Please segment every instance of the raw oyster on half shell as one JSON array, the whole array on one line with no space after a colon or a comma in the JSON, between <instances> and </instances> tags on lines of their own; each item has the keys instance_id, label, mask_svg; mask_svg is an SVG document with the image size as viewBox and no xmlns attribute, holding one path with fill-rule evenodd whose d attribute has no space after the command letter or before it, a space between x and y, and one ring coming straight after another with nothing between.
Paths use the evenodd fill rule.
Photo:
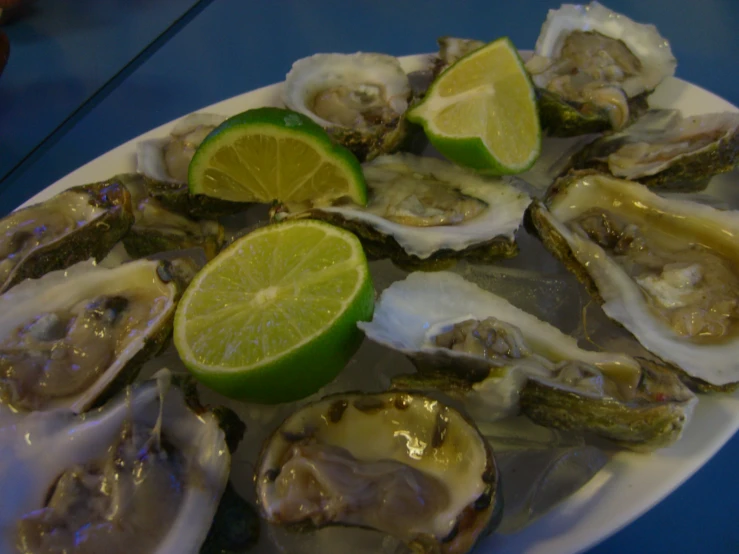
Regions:
<instances>
[{"instance_id":1,"label":"raw oyster on half shell","mask_svg":"<svg viewBox=\"0 0 739 554\"><path fill-rule=\"evenodd\" d=\"M422 273L411 273L405 280L394 283L381 294L372 321L357 324L370 339L407 355L419 370L419 374L399 377L395 383L402 387L438 388L461 396L469 412L476 421L492 421L521 412L540 425L597 434L632 449L643 450L663 447L677 440L690 417L696 398L677 376L667 370L620 353L588 351L578 347L576 340L549 324L514 306L504 299L450 272Z\"/></svg>"},{"instance_id":2,"label":"raw oyster on half shell","mask_svg":"<svg viewBox=\"0 0 739 554\"><path fill-rule=\"evenodd\" d=\"M348 204L303 209L299 206L284 206L278 209L274 217L306 217L322 219L350 230L358 236L371 256L391 259L397 263L431 268L437 263L464 257L488 260L514 256L517 252L515 235L530 200L529 196L511 184L514 180L482 177L440 159L406 154L379 157L363 165L369 196L367 207Z\"/></svg>"},{"instance_id":3,"label":"raw oyster on half shell","mask_svg":"<svg viewBox=\"0 0 739 554\"><path fill-rule=\"evenodd\" d=\"M126 233L134 222L130 194L121 183L113 180L108 182L85 185L68 189L44 201L13 212L0 221L0 292L4 292L17 283L28 278L37 278L51 271L62 269L89 258L101 260Z\"/></svg>"},{"instance_id":4,"label":"raw oyster on half shell","mask_svg":"<svg viewBox=\"0 0 739 554\"><path fill-rule=\"evenodd\" d=\"M225 232L223 227L217 220L203 219L197 220L172 211L163 205L161 201L149 194L150 186L144 177L137 173L118 175L116 179L125 185L131 195L135 222L122 240L128 254L134 258L143 257L166 251L181 250L197 247L202 248L208 260L213 259L225 242Z\"/></svg>"},{"instance_id":5,"label":"raw oyster on half shell","mask_svg":"<svg viewBox=\"0 0 739 554\"><path fill-rule=\"evenodd\" d=\"M609 317L625 327L646 349L683 371L690 383L700 388L719 389L735 388L739 379L739 212L719 209L687 200L663 198L640 184L589 171L580 171L555 181L543 202L535 201L530 208L530 219L546 248L561 260L587 287Z\"/></svg>"},{"instance_id":6,"label":"raw oyster on half shell","mask_svg":"<svg viewBox=\"0 0 739 554\"><path fill-rule=\"evenodd\" d=\"M537 41L534 56L525 64L537 89L542 128L553 136L570 136L622 128L648 108L646 98L663 79L674 74L676 63L668 43L658 32L654 25L640 24L623 15L615 13L597 2L586 5L563 4L558 10L550 10Z\"/></svg>"},{"instance_id":7,"label":"raw oyster on half shell","mask_svg":"<svg viewBox=\"0 0 739 554\"><path fill-rule=\"evenodd\" d=\"M309 117L326 129L332 139L350 149L360 161L369 160L381 154L391 153L399 148L407 133L407 125L404 115L411 99L411 85L397 58L385 54L360 52L352 54L327 53L314 55L295 62L286 77L283 92L283 101L288 108Z\"/></svg>"},{"instance_id":8,"label":"raw oyster on half shell","mask_svg":"<svg viewBox=\"0 0 739 554\"><path fill-rule=\"evenodd\" d=\"M464 554L471 551L475 544L498 524L502 509L498 491L498 471L490 448L475 426L457 411L437 400L416 392L394 391L374 394L350 393L331 395L301 408L282 423L264 445L256 467L257 498L265 518L272 523L292 526L304 531L334 525L366 527L397 537L418 553Z\"/></svg>"},{"instance_id":9,"label":"raw oyster on half shell","mask_svg":"<svg viewBox=\"0 0 739 554\"><path fill-rule=\"evenodd\" d=\"M41 412L30 414L15 425L0 428L0 483L3 493L0 503L0 551L31 553L72 552L79 554L109 553L196 554L204 542L228 479L230 464L230 453L217 417L209 411L193 411L192 403L171 382L171 375L165 369L152 380L139 384L112 400L99 410L78 416L69 411Z\"/></svg>"},{"instance_id":10,"label":"raw oyster on half shell","mask_svg":"<svg viewBox=\"0 0 739 554\"><path fill-rule=\"evenodd\" d=\"M696 191L704 189L713 175L733 170L739 157L739 113L728 112L694 115L683 117L678 110L652 110L622 131L604 136L590 143L572 157L568 169L594 169L612 174L616 177L640 182L654 189L684 191Z\"/></svg>"},{"instance_id":11,"label":"raw oyster on half shell","mask_svg":"<svg viewBox=\"0 0 739 554\"><path fill-rule=\"evenodd\" d=\"M24 281L0 297L0 403L22 411L62 408L82 412L134 379L143 363L158 353L170 338L177 301L195 271L185 260L165 261L139 260L110 269L97 266L91 261L82 262L65 270L52 272L39 279Z\"/></svg>"}]
</instances>

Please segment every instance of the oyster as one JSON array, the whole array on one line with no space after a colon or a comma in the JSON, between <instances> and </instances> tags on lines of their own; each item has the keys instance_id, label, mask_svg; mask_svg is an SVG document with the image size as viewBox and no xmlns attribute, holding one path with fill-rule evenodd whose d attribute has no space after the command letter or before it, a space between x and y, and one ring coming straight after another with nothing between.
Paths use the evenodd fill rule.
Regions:
<instances>
[{"instance_id":1,"label":"oyster","mask_svg":"<svg viewBox=\"0 0 739 554\"><path fill-rule=\"evenodd\" d=\"M389 153L399 148L407 133L407 126L404 115L411 99L411 85L397 58L385 54L360 52L353 54L318 54L296 61L286 77L283 93L283 101L288 108L308 116L326 129L334 140L350 149L360 161L370 160L380 154Z\"/></svg>"},{"instance_id":2,"label":"oyster","mask_svg":"<svg viewBox=\"0 0 739 554\"><path fill-rule=\"evenodd\" d=\"M225 116L208 113L193 113L186 116L175 125L168 137L160 139L152 139L141 141L137 144L137 160L138 172L155 181L180 184L188 182L188 175L189 165L195 152L206 136L227 119Z\"/></svg>"},{"instance_id":3,"label":"oyster","mask_svg":"<svg viewBox=\"0 0 739 554\"><path fill-rule=\"evenodd\" d=\"M129 192L117 181L72 187L45 201L13 212L0 221L0 292L4 292L17 283L28 278L38 278L48 272L64 268L88 258L102 259L130 228L134 219Z\"/></svg>"},{"instance_id":4,"label":"oyster","mask_svg":"<svg viewBox=\"0 0 739 554\"><path fill-rule=\"evenodd\" d=\"M382 293L371 322L358 323L369 339L409 355L421 374L395 380L398 386L431 386L460 394L473 418L479 421L491 421L521 412L541 425L598 434L630 448L646 449L664 446L678 439L695 403L695 396L668 370L653 366L645 367L636 359L621 353L587 351L578 347L576 340L503 299L450 272L412 273L403 281L394 283Z\"/></svg>"},{"instance_id":5,"label":"oyster","mask_svg":"<svg viewBox=\"0 0 739 554\"><path fill-rule=\"evenodd\" d=\"M169 210L157 199L149 195L149 186L143 177L137 174L124 174L116 178L126 186L131 195L135 218L134 224L123 238L123 243L129 255L135 258L148 256L160 252L198 247L203 249L208 260L212 259L219 251L225 240L224 227L214 220L195 220Z\"/></svg>"},{"instance_id":6,"label":"oyster","mask_svg":"<svg viewBox=\"0 0 739 554\"><path fill-rule=\"evenodd\" d=\"M206 537L228 479L231 458L216 416L209 412L194 413L178 389L170 386L171 375L165 371L157 374L156 379L137 385L97 411L78 416L66 411L30 414L16 425L0 429L0 483L3 493L0 503L0 551L29 553L72 552L79 554L146 552L154 554L197 553Z\"/></svg>"},{"instance_id":7,"label":"oyster","mask_svg":"<svg viewBox=\"0 0 739 554\"><path fill-rule=\"evenodd\" d=\"M497 468L490 448L477 429L458 412L436 400L418 393L397 391L375 394L352 393L332 395L306 406L286 419L265 444L256 467L257 497L265 518L272 523L315 529L330 525L344 525L371 528L402 539L414 552L455 554L467 552L498 523L500 512Z\"/></svg>"},{"instance_id":8,"label":"oyster","mask_svg":"<svg viewBox=\"0 0 739 554\"><path fill-rule=\"evenodd\" d=\"M579 169L591 168L610 173L614 176L640 182L652 188L666 190L696 191L704 189L713 175L729 171L735 167L739 154L739 113L731 112L715 113L682 117L677 110L652 110L621 132L608 135L591 142L576 154L571 161L570 168Z\"/></svg>"},{"instance_id":9,"label":"oyster","mask_svg":"<svg viewBox=\"0 0 739 554\"><path fill-rule=\"evenodd\" d=\"M189 194L188 179L189 164L195 152L206 136L227 119L224 115L206 113L193 113L186 116L175 125L168 137L140 141L137 145L137 172L144 176L147 181L149 195L159 201L168 209L178 213L197 218L215 218L245 210L249 203L227 201L202 195L193 195Z\"/></svg>"},{"instance_id":10,"label":"oyster","mask_svg":"<svg viewBox=\"0 0 739 554\"><path fill-rule=\"evenodd\" d=\"M591 2L588 6L565 4L557 10L550 10L537 41L534 56L525 64L537 89L542 127L553 136L570 136L621 128L647 109L646 98L663 79L674 74L676 63L668 42L661 36L653 25L639 24L625 16L613 12L597 2Z\"/></svg>"},{"instance_id":11,"label":"oyster","mask_svg":"<svg viewBox=\"0 0 739 554\"><path fill-rule=\"evenodd\" d=\"M420 157L408 153L380 157L362 166L370 195L366 208L350 204L325 207L315 207L304 210L287 207L277 213L276 217L306 217L322 219L351 230L360 238L369 254L376 257L388 257L397 263L430 267L436 263L460 257L487 259L512 257L518 252L514 236L531 198L511 184L512 180L485 178L436 158Z\"/></svg>"},{"instance_id":12,"label":"oyster","mask_svg":"<svg viewBox=\"0 0 739 554\"><path fill-rule=\"evenodd\" d=\"M625 327L646 349L682 370L693 385L703 388L732 389L739 383L739 242L739 212L725 211L691 201L662 198L640 184L582 170L554 182L543 203L536 200L530 209L530 218L544 245L570 269L602 304L605 314Z\"/></svg>"},{"instance_id":13,"label":"oyster","mask_svg":"<svg viewBox=\"0 0 739 554\"><path fill-rule=\"evenodd\" d=\"M195 270L183 261L172 262L139 260L111 269L102 268L89 261L80 263L64 271L52 272L37 280L26 280L0 297L0 397L0 401L18 410L46 410L62 407L77 412L86 410L101 398L133 380L144 362L159 352L170 336L177 300Z\"/></svg>"}]
</instances>

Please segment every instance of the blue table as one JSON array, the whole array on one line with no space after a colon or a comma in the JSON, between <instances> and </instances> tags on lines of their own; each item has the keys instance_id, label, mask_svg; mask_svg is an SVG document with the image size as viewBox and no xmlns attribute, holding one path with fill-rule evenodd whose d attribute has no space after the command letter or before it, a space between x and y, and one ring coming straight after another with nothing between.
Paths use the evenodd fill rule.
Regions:
<instances>
[{"instance_id":1,"label":"blue table","mask_svg":"<svg viewBox=\"0 0 739 554\"><path fill-rule=\"evenodd\" d=\"M220 0L209 5L89 111L80 117L55 144L50 144L40 156L8 179L0 196L1 211L5 212L78 166L149 129L191 111L243 92L281 80L294 60L321 51L382 51L397 55L436 51L436 36L453 35L489 40L507 34L520 49L532 49L548 8L558 7L556 1L522 0L515 2L415 0L375 0L371 2L312 1L248 2L241 0ZM739 525L735 524L739 507L739 481L735 476L739 452L739 437L734 437L710 463L654 509L591 550L591 554L708 552L720 554L739 553ZM611 0L608 6L637 20L653 22L671 42L678 61L677 75L712 91L739 106L739 77L734 71L739 44L739 4L733 0L707 0L700 2L657 0Z\"/></svg>"},{"instance_id":2,"label":"blue table","mask_svg":"<svg viewBox=\"0 0 739 554\"><path fill-rule=\"evenodd\" d=\"M120 2L113 0L78 0L72 4L50 0L39 0L31 4L30 13L3 27L11 42L11 55L0 82L0 168L0 181L76 111L82 109L100 89L151 45L155 39L192 8L197 0L159 0L151 2Z\"/></svg>"}]
</instances>

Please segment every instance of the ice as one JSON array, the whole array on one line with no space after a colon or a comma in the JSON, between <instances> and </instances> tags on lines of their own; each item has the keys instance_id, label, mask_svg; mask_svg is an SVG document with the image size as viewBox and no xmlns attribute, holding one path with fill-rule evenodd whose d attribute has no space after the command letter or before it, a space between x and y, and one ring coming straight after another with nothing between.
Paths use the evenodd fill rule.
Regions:
<instances>
[{"instance_id":1,"label":"ice","mask_svg":"<svg viewBox=\"0 0 739 554\"><path fill-rule=\"evenodd\" d=\"M515 417L493 423L480 424L480 429L492 447L501 478L504 510L503 519L496 533L513 533L519 531L573 494L591 480L610 459L606 453L574 434L541 427L522 417Z\"/></svg>"}]
</instances>

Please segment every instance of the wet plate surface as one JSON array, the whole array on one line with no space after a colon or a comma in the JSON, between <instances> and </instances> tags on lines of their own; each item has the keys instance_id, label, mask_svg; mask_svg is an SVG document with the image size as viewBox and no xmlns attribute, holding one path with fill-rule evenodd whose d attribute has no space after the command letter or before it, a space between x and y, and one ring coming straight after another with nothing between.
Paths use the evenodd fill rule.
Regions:
<instances>
[{"instance_id":1,"label":"wet plate surface","mask_svg":"<svg viewBox=\"0 0 739 554\"><path fill-rule=\"evenodd\" d=\"M567 436L527 434L529 443L555 445L544 455L536 455L538 447L521 450L521 445L510 438L510 427L483 429L502 454L503 473L524 459L535 474L558 473L567 487L579 485L575 468L604 466L600 472L574 495L520 531L522 521L511 517L504 522L503 531L485 540L476 552L515 553L568 553L582 551L621 528L661 500L708 461L739 427L739 393L723 396L702 396L693 418L682 439L672 447L648 455L625 452L612 453L606 458L586 448L576 464L568 454L579 446ZM520 255L492 267L460 263L451 270L509 299L512 303L576 336L584 347L624 350L633 354L638 347L630 337L609 322L570 274L524 229L519 230ZM369 532L334 528L297 539L281 530L266 528L256 552L345 552L348 540L356 541L358 552L399 552L396 542ZM253 464L262 441L295 406L260 407L233 402L206 392L204 400L225 404L236 410L247 423L248 433L234 460L231 478L239 491L251 497ZM380 390L388 386L392 375L414 370L404 356L367 341L340 377L318 395L350 389ZM119 147L71 173L30 200L39 201L71 186L100 180L135 168L135 146L139 139L165 136L176 122L171 122ZM667 79L652 97L652 106L678 108L688 114L737 109L709 92L677 79ZM274 85L215 104L203 110L229 115L257 106L279 105L279 85ZM541 161L524 178L530 180L533 194L543 193L549 171L573 141L548 138ZM732 185L739 177L735 171L713 179L708 189L694 199L720 206L739 206L739 192ZM386 261L371 263L377 293L406 274ZM536 499L518 491L508 499L516 505L521 518L531 506L546 509L551 502L548 495L558 491L542 489ZM160 358L148 364L142 378L165 366L177 371L183 369L172 347ZM244 219L228 222L235 227L256 225L264 209L248 211ZM404 57L403 64L408 71L423 66L426 56Z\"/></svg>"}]
</instances>

